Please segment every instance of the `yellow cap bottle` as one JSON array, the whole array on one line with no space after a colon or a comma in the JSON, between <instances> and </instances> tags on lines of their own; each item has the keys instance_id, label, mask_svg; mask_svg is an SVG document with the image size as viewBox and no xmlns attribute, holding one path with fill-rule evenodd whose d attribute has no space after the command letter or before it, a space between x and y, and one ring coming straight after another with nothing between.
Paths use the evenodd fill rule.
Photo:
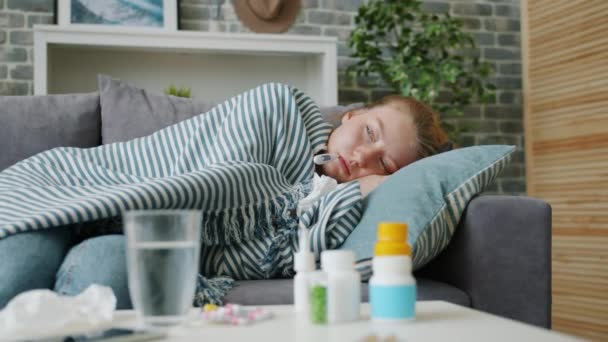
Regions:
<instances>
[{"instance_id":1,"label":"yellow cap bottle","mask_svg":"<svg viewBox=\"0 0 608 342\"><path fill-rule=\"evenodd\" d=\"M369 281L369 297L371 320L376 321L412 321L415 317L416 289L416 281L412 274L411 249L407 242L408 226L404 223L382 222L378 224L378 238L375 248L375 254L372 260L372 267L373 275Z\"/></svg>"},{"instance_id":2,"label":"yellow cap bottle","mask_svg":"<svg viewBox=\"0 0 608 342\"><path fill-rule=\"evenodd\" d=\"M378 225L377 237L378 239L374 249L374 255L377 256L402 255L411 255L411 250L409 244L407 243L408 227L406 223L388 222L380 222Z\"/></svg>"}]
</instances>

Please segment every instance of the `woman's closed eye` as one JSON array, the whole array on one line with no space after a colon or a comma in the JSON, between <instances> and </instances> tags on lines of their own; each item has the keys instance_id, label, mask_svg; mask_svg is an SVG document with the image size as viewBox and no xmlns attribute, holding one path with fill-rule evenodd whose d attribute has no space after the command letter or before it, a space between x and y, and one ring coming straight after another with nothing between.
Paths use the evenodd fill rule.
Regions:
<instances>
[{"instance_id":1,"label":"woman's closed eye","mask_svg":"<svg viewBox=\"0 0 608 342\"><path fill-rule=\"evenodd\" d=\"M373 131L368 124L367 126L366 124L366 131L371 142L375 142L376 140L375 135ZM386 164L382 158L379 158L379 163L381 167L386 174L390 174L386 165Z\"/></svg>"},{"instance_id":2,"label":"woman's closed eye","mask_svg":"<svg viewBox=\"0 0 608 342\"><path fill-rule=\"evenodd\" d=\"M374 135L372 130L369 125L366 125L365 128L366 128L366 132L371 142L375 142Z\"/></svg>"},{"instance_id":3,"label":"woman's closed eye","mask_svg":"<svg viewBox=\"0 0 608 342\"><path fill-rule=\"evenodd\" d=\"M386 174L390 174L390 173L387 166L386 165L383 159L381 157L380 159L380 163L383 169L383 170Z\"/></svg>"}]
</instances>

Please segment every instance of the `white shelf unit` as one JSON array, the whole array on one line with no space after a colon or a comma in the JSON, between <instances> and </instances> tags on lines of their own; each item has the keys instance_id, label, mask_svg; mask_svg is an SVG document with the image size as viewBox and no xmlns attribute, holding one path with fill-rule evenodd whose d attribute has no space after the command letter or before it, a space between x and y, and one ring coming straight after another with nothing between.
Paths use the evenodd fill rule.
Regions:
<instances>
[{"instance_id":1,"label":"white shelf unit","mask_svg":"<svg viewBox=\"0 0 608 342\"><path fill-rule=\"evenodd\" d=\"M36 25L34 29L34 93L38 95L97 91L97 74L102 73L118 78L142 88L159 93L171 84L192 88L192 97L212 101L219 101L263 83L276 81L293 85L310 95L321 106L337 105L337 39L333 37L316 37L292 35L219 33L116 27L82 27L78 26Z\"/></svg>"}]
</instances>

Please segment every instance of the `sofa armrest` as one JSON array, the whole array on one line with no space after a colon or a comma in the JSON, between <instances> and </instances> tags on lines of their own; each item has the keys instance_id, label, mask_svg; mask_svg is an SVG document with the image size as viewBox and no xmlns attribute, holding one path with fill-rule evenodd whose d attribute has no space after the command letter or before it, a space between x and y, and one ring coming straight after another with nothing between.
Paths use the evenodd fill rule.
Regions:
<instances>
[{"instance_id":1,"label":"sofa armrest","mask_svg":"<svg viewBox=\"0 0 608 342\"><path fill-rule=\"evenodd\" d=\"M444 252L420 271L422 275L451 284L469 293L473 308L543 327L550 328L551 320L551 208L549 204L541 200L528 197L504 196L480 196L471 200L452 240Z\"/></svg>"}]
</instances>

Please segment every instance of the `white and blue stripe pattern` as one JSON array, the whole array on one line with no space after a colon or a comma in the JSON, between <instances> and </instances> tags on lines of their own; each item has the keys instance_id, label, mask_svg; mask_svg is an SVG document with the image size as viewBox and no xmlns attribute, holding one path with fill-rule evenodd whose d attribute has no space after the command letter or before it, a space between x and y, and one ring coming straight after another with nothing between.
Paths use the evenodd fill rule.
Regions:
<instances>
[{"instance_id":1,"label":"white and blue stripe pattern","mask_svg":"<svg viewBox=\"0 0 608 342\"><path fill-rule=\"evenodd\" d=\"M203 210L202 271L204 275L226 275L241 279L258 279L291 272L294 235L299 221L293 214L298 202L310 189L314 171L312 156L324 148L332 127L323 120L318 108L309 97L289 86L274 83L261 86L225 101L208 112L161 130L147 137L86 149L66 147L53 149L24 160L0 173L0 238L17 233L117 217L129 209L167 209L182 208ZM322 199L300 222L311 231L315 253L339 245L355 226L361 214L359 185L355 182L342 185Z\"/></svg>"},{"instance_id":2,"label":"white and blue stripe pattern","mask_svg":"<svg viewBox=\"0 0 608 342\"><path fill-rule=\"evenodd\" d=\"M455 189L444 197L445 202L435 216L429 223L428 229L424 229L418 236L412 249L413 265L424 265L441 252L448 244L457 226L466 207L471 199L476 195L484 191L487 187L510 161L510 154L507 154L469 178Z\"/></svg>"}]
</instances>

